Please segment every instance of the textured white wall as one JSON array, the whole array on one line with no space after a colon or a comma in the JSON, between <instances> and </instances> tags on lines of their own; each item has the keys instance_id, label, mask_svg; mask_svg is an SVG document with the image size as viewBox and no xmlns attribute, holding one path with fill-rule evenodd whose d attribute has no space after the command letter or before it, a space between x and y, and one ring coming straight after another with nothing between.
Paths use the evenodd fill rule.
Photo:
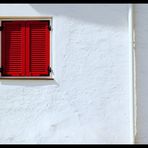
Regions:
<instances>
[{"instance_id":1,"label":"textured white wall","mask_svg":"<svg viewBox=\"0 0 148 148\"><path fill-rule=\"evenodd\" d=\"M91 5L74 5L59 4L53 5L49 4L43 5L10 5L0 5L0 16L53 16L53 60L55 77L55 81L19 80L0 80L0 143L130 143L132 140L131 134L130 113L130 77L129 63L130 63L129 53L128 22L128 5L103 5L99 4Z\"/></svg>"},{"instance_id":2,"label":"textured white wall","mask_svg":"<svg viewBox=\"0 0 148 148\"><path fill-rule=\"evenodd\" d=\"M148 14L148 4L137 4L135 8L136 20L136 50L137 76L137 133L136 142L139 143L148 143Z\"/></svg>"}]
</instances>

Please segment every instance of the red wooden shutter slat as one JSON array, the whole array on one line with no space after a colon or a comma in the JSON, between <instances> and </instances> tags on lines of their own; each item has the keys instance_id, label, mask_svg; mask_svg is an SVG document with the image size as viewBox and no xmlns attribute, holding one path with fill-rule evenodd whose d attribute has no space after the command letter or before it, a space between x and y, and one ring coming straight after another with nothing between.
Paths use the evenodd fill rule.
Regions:
<instances>
[{"instance_id":1,"label":"red wooden shutter slat","mask_svg":"<svg viewBox=\"0 0 148 148\"><path fill-rule=\"evenodd\" d=\"M27 67L26 75L29 76L38 76L47 75L48 77L48 67L50 63L49 62L49 38L50 36L48 28L48 22L36 21L28 21L26 24L26 36L27 34L26 43L26 57L27 55L26 62L26 69Z\"/></svg>"},{"instance_id":2,"label":"red wooden shutter slat","mask_svg":"<svg viewBox=\"0 0 148 148\"><path fill-rule=\"evenodd\" d=\"M25 50L25 26L24 22L18 21L14 21L16 22L2 22L4 29L2 32L2 58L3 74L1 75L8 76L6 75L17 76L24 76L25 74L24 68L25 66L24 60Z\"/></svg>"}]
</instances>

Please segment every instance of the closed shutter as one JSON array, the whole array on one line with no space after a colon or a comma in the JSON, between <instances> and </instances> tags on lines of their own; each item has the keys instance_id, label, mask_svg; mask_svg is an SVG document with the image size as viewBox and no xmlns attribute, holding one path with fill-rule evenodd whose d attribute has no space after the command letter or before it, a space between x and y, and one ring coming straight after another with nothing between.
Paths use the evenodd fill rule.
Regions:
<instances>
[{"instance_id":1,"label":"closed shutter","mask_svg":"<svg viewBox=\"0 0 148 148\"><path fill-rule=\"evenodd\" d=\"M2 75L7 76L24 76L25 74L25 59L24 61L25 55L25 23L20 21L11 22L7 21L6 22L2 22L2 25L4 28L2 32L2 64L3 70Z\"/></svg>"},{"instance_id":2,"label":"closed shutter","mask_svg":"<svg viewBox=\"0 0 148 148\"><path fill-rule=\"evenodd\" d=\"M28 21L26 24L26 37L27 35L26 42L26 75L29 76L48 76L49 74L49 70L48 72L50 62L49 57L49 46L50 34L48 29L48 25L49 25L48 21Z\"/></svg>"}]
</instances>

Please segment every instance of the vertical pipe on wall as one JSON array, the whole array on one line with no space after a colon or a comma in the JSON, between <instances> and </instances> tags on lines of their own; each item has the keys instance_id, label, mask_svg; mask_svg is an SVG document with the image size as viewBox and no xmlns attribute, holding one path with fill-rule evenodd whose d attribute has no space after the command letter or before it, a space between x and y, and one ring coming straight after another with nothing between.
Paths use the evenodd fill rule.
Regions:
<instances>
[{"instance_id":1,"label":"vertical pipe on wall","mask_svg":"<svg viewBox=\"0 0 148 148\"><path fill-rule=\"evenodd\" d=\"M136 32L135 27L136 29L135 24L136 26L136 20L135 22L136 16L135 12L136 8L135 10L135 4L133 4L133 75L134 79L133 84L134 90L133 95L134 93L134 99L133 97L134 101L134 136L136 139L137 129L136 125L137 121L137 97L136 82Z\"/></svg>"},{"instance_id":2,"label":"vertical pipe on wall","mask_svg":"<svg viewBox=\"0 0 148 148\"><path fill-rule=\"evenodd\" d=\"M135 143L136 131L136 109L137 111L136 102L136 66L135 49L135 44L136 46L135 41L135 8L134 4L129 4L129 12L128 16L129 22L129 41L130 51L129 49L130 53L130 84L131 92L130 90L131 96L130 107L132 107L132 109L130 109L131 113L131 125L132 131L131 135L132 139L132 143Z\"/></svg>"}]
</instances>

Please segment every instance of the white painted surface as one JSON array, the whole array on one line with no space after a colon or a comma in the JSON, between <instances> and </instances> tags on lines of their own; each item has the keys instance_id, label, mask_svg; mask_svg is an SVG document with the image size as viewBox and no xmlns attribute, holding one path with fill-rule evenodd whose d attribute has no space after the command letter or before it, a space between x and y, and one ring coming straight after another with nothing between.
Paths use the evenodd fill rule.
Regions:
<instances>
[{"instance_id":1,"label":"white painted surface","mask_svg":"<svg viewBox=\"0 0 148 148\"><path fill-rule=\"evenodd\" d=\"M67 5L61 4L51 5L10 5L0 5L0 15L5 16L53 16L53 61L55 77L55 81L46 81L0 80L0 143L132 143L132 138L131 116L130 95L131 86L130 83L130 54L128 33L128 5L100 5L102 4L94 5Z\"/></svg>"},{"instance_id":2,"label":"white painted surface","mask_svg":"<svg viewBox=\"0 0 148 148\"><path fill-rule=\"evenodd\" d=\"M136 47L136 54L137 72L137 133L136 142L139 143L148 143L148 14L148 5L146 4L140 4L136 5Z\"/></svg>"},{"instance_id":3,"label":"white painted surface","mask_svg":"<svg viewBox=\"0 0 148 148\"><path fill-rule=\"evenodd\" d=\"M130 51L129 55L130 61L131 61L129 65L130 65L129 68L131 74L129 75L130 79L130 85L133 87L130 87L130 106L131 110L130 112L131 118L130 122L131 126L131 134L133 138L133 143L135 143L136 131L136 62L135 58L136 60L135 51L135 22L134 24L135 16L135 8L133 4L130 4L129 7L128 15L129 29L129 53Z\"/></svg>"}]
</instances>

